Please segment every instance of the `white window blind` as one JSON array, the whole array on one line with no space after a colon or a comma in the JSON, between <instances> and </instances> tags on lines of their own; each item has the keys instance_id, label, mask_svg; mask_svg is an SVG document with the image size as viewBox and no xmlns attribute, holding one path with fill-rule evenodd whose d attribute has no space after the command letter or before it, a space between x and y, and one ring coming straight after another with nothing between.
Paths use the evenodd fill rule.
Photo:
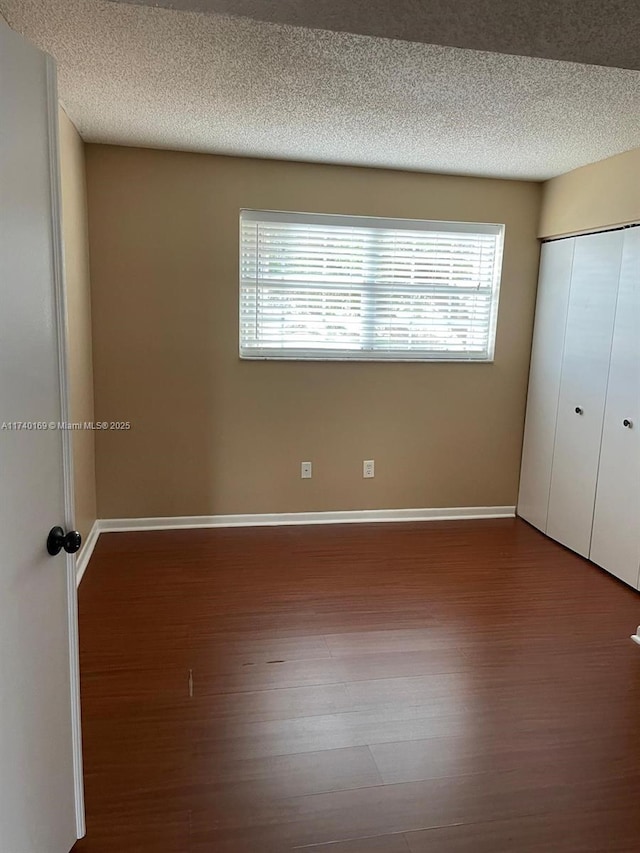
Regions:
<instances>
[{"instance_id":1,"label":"white window blind","mask_svg":"<svg viewBox=\"0 0 640 853\"><path fill-rule=\"evenodd\" d=\"M493 357L504 226L489 224L417 221L242 210L241 214L240 267L240 355L244 358L273 359L400 360L459 360L490 361Z\"/></svg>"}]
</instances>

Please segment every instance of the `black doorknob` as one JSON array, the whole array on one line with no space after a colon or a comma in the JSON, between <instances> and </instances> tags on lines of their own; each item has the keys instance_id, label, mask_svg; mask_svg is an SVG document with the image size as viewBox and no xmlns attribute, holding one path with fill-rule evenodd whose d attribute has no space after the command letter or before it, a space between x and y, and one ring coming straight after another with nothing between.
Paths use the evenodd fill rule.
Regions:
<instances>
[{"instance_id":1,"label":"black doorknob","mask_svg":"<svg viewBox=\"0 0 640 853\"><path fill-rule=\"evenodd\" d=\"M68 553L74 553L78 551L81 545L82 540L79 532L73 530L65 534L61 527L55 526L49 533L46 544L47 550L50 555L56 555L63 549Z\"/></svg>"},{"instance_id":2,"label":"black doorknob","mask_svg":"<svg viewBox=\"0 0 640 853\"><path fill-rule=\"evenodd\" d=\"M629 419L624 419L623 422L623 426L628 428L632 428L633 424Z\"/></svg>"},{"instance_id":3,"label":"black doorknob","mask_svg":"<svg viewBox=\"0 0 640 853\"><path fill-rule=\"evenodd\" d=\"M575 409L575 413L579 415L582 415L584 411L581 407L576 407Z\"/></svg>"}]
</instances>

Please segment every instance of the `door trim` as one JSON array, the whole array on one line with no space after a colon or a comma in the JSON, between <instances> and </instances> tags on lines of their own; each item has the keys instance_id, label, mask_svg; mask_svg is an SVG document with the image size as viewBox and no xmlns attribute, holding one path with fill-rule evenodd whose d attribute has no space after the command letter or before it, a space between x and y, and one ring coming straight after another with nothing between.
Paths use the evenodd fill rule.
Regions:
<instances>
[{"instance_id":1,"label":"door trim","mask_svg":"<svg viewBox=\"0 0 640 853\"><path fill-rule=\"evenodd\" d=\"M67 308L62 231L57 81L56 64L52 57L46 54L47 111L49 141L51 214L52 228L52 260L60 394L61 422L70 422L67 344ZM74 781L74 791L77 838L83 837L86 831L84 797L81 722L79 648L76 572L74 555L66 554L67 600L71 698ZM62 443L65 523L67 529L75 529L74 477L71 432L62 428L59 432Z\"/></svg>"}]
</instances>

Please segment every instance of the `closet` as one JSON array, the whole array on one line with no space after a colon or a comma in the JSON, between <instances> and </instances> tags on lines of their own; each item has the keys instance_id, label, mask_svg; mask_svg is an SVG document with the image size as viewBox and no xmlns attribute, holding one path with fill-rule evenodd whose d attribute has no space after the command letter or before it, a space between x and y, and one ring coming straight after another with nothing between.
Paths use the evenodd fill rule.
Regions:
<instances>
[{"instance_id":1,"label":"closet","mask_svg":"<svg viewBox=\"0 0 640 853\"><path fill-rule=\"evenodd\" d=\"M518 509L519 515L554 539L591 560L638 589L640 576L640 228L632 227L543 243L531 364Z\"/></svg>"}]
</instances>

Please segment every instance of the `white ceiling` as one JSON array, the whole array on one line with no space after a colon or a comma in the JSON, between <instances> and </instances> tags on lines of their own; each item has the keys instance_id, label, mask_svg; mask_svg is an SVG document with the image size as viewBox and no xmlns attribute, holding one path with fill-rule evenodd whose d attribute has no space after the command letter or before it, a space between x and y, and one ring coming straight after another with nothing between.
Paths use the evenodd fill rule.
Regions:
<instances>
[{"instance_id":1,"label":"white ceiling","mask_svg":"<svg viewBox=\"0 0 640 853\"><path fill-rule=\"evenodd\" d=\"M640 72L444 47L193 12L92 0L0 0L0 11L11 25L54 55L58 61L60 94L70 115L87 141L264 157L540 180L640 145Z\"/></svg>"}]
</instances>

